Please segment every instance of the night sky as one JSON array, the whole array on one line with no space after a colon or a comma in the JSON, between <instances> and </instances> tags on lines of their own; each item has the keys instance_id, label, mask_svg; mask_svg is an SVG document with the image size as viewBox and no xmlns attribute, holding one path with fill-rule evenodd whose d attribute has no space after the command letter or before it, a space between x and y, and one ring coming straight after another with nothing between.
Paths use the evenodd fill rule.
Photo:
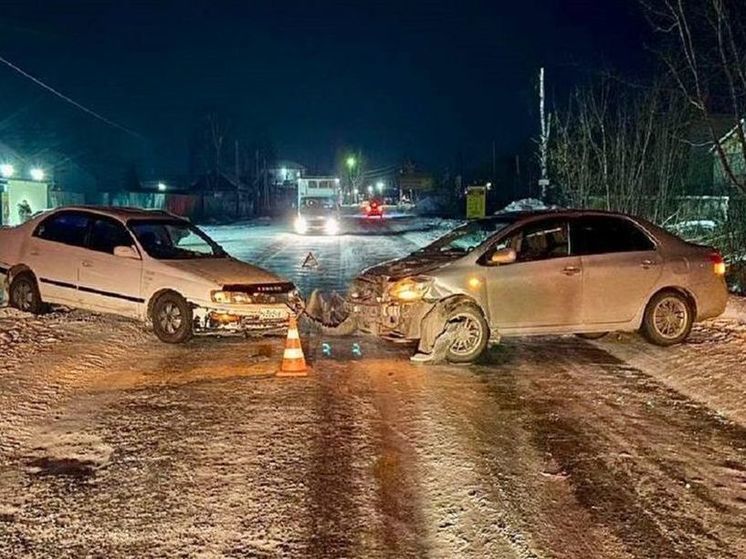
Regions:
<instances>
[{"instance_id":1,"label":"night sky","mask_svg":"<svg viewBox=\"0 0 746 559\"><path fill-rule=\"evenodd\" d=\"M182 1L48 2L27 0L0 3L0 54L87 106L140 133L154 172L183 172L186 166L188 137L198 108L210 105L229 113L243 131L270 138L278 155L319 168L331 166L336 152L349 146L363 151L374 166L395 163L407 155L437 170L450 165L458 154L470 161L488 158L494 138L499 153L510 153L537 133L536 75L541 64L547 65L551 96L560 96L563 90L601 68L637 69L645 63L644 24L634 0L433 2L256 2ZM82 124L89 139L103 138L115 150L121 133L80 113L3 66L0 70L0 136L20 118Z\"/></svg>"}]
</instances>

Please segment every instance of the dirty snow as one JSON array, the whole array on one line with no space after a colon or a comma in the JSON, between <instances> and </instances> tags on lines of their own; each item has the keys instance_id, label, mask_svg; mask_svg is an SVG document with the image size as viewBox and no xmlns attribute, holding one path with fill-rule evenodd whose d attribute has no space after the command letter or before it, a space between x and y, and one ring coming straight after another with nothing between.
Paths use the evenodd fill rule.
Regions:
<instances>
[{"instance_id":1,"label":"dirty snow","mask_svg":"<svg viewBox=\"0 0 746 559\"><path fill-rule=\"evenodd\" d=\"M39 318L0 308L0 332L7 334L0 356L0 557L290 557L721 558L746 557L746 423L743 416L746 303L734 298L723 318L698 326L689 344L670 349L654 348L631 334L591 343L570 336L505 341L476 366L417 366L407 361L412 349L367 338L331 338L303 333L304 347L313 371L307 379L277 379L272 376L282 353L283 339L199 338L183 346L163 345L137 323L64 309ZM443 232L437 228L394 235L350 235L339 239L303 238L265 228L215 227L210 230L231 251L299 280L339 285L375 260L402 255ZM305 276L299 260L309 249L318 254L323 273ZM360 343L364 358L353 359L351 343ZM331 358L321 354L324 341L332 346Z\"/></svg>"}]
</instances>

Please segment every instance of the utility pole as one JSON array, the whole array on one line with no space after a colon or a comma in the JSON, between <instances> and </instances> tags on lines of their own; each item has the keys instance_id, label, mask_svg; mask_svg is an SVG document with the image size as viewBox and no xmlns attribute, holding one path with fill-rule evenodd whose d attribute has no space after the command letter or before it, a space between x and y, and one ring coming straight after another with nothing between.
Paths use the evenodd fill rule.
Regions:
<instances>
[{"instance_id":1,"label":"utility pole","mask_svg":"<svg viewBox=\"0 0 746 559\"><path fill-rule=\"evenodd\" d=\"M548 185L550 184L548 176L548 149L550 130L550 124L547 119L545 97L545 71L543 67L540 70L540 90L539 94L540 98L541 137L540 148L540 156L541 176L539 183L541 194L541 199L546 201Z\"/></svg>"}]
</instances>

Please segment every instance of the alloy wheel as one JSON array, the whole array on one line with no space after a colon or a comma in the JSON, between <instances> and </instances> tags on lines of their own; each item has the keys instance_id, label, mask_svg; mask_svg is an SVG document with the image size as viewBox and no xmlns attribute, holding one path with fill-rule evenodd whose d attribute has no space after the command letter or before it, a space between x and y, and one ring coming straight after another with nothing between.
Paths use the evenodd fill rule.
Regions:
<instances>
[{"instance_id":1,"label":"alloy wheel","mask_svg":"<svg viewBox=\"0 0 746 559\"><path fill-rule=\"evenodd\" d=\"M172 335L176 333L181 327L183 320L182 314L180 308L175 303L167 302L160 311L158 317L160 326L167 334Z\"/></svg>"},{"instance_id":2,"label":"alloy wheel","mask_svg":"<svg viewBox=\"0 0 746 559\"><path fill-rule=\"evenodd\" d=\"M452 353L463 356L468 355L475 351L481 345L483 333L480 323L472 317L467 315L458 315L451 321L457 325L454 334L454 340L450 349Z\"/></svg>"},{"instance_id":3,"label":"alloy wheel","mask_svg":"<svg viewBox=\"0 0 746 559\"><path fill-rule=\"evenodd\" d=\"M685 302L679 298L675 297L664 297L656 306L653 313L653 324L658 334L662 337L670 340L675 339L683 334L687 327L689 310Z\"/></svg>"}]
</instances>

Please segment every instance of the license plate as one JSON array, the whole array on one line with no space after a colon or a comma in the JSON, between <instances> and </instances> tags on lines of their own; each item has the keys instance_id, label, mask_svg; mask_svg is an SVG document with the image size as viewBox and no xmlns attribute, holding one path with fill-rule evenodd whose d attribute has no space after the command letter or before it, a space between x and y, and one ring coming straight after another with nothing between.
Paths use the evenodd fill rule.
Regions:
<instances>
[{"instance_id":1,"label":"license plate","mask_svg":"<svg viewBox=\"0 0 746 559\"><path fill-rule=\"evenodd\" d=\"M267 320L283 320L288 318L288 311L284 309L277 309L272 308L268 309L264 309L260 310L260 319Z\"/></svg>"}]
</instances>

